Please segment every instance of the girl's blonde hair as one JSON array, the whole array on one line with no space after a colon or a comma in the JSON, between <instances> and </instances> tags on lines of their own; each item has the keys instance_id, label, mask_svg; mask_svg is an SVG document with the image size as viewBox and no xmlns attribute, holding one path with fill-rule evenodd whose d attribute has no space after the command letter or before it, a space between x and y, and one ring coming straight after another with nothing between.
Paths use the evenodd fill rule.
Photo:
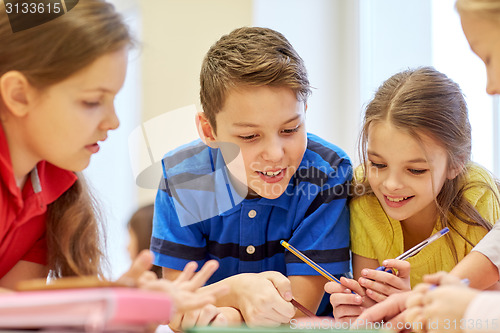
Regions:
<instances>
[{"instance_id":1,"label":"girl's blonde hair","mask_svg":"<svg viewBox=\"0 0 500 333\"><path fill-rule=\"evenodd\" d=\"M472 183L466 181L467 168L471 155L471 127L469 122L467 106L459 86L444 74L431 67L422 67L397 73L384 82L378 89L373 99L366 107L363 126L360 136L360 158L363 163L365 170L370 167L367 162L367 144L370 126L375 123L388 121L397 128L407 133L417 140L423 135L427 135L433 139L446 150L448 157L448 168L460 170L458 176L453 179L446 179L442 188L436 199L441 227L448 227L456 232L472 246L474 246L451 222L450 215L467 224L482 226L487 230L491 229L490 221L486 221L470 203L463 197L466 190L474 186L487 187L495 193L487 183ZM366 178L366 172L364 178L360 180L360 185L366 189L365 193L373 193ZM455 246L451 246L455 259L457 258Z\"/></svg>"},{"instance_id":2,"label":"girl's blonde hair","mask_svg":"<svg viewBox=\"0 0 500 333\"><path fill-rule=\"evenodd\" d=\"M103 55L119 50L132 44L133 40L121 16L117 13L112 5L101 0L81 0L70 11L59 17L35 27L17 32L13 32L4 6L0 5L0 77L9 71L20 71L33 86L42 89L64 80L92 63ZM89 193L82 176L80 174L76 183L57 200L48 206L46 227L47 233L49 268L53 277L84 275L103 275L101 266L103 255L101 248L99 225L94 202ZM0 95L0 109L5 106Z\"/></svg>"}]
</instances>

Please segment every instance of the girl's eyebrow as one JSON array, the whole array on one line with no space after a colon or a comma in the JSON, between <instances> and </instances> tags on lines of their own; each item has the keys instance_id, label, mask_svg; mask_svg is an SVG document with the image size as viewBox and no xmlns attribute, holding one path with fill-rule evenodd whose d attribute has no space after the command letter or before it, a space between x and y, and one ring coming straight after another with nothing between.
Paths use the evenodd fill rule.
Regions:
<instances>
[{"instance_id":1,"label":"girl's eyebrow","mask_svg":"<svg viewBox=\"0 0 500 333\"><path fill-rule=\"evenodd\" d=\"M409 163L427 163L428 161L426 159L422 158L417 158L417 159L406 161Z\"/></svg>"},{"instance_id":2,"label":"girl's eyebrow","mask_svg":"<svg viewBox=\"0 0 500 333\"><path fill-rule=\"evenodd\" d=\"M373 155L373 156L381 158L381 156L375 152L368 149L367 152L368 155Z\"/></svg>"},{"instance_id":3,"label":"girl's eyebrow","mask_svg":"<svg viewBox=\"0 0 500 333\"><path fill-rule=\"evenodd\" d=\"M428 163L428 161L426 159L422 158L417 158L415 159L411 159L413 160L406 161L406 163ZM382 156L381 156L375 152L371 151L372 150L367 150L367 154L370 155L372 155L376 157L382 158Z\"/></svg>"}]
</instances>

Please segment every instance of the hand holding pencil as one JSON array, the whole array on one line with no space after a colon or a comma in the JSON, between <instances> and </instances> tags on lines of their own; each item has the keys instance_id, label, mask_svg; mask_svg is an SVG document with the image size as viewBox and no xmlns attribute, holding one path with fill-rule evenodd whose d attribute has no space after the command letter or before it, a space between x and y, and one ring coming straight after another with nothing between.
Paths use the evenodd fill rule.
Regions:
<instances>
[{"instance_id":1,"label":"hand holding pencil","mask_svg":"<svg viewBox=\"0 0 500 333\"><path fill-rule=\"evenodd\" d=\"M332 294L330 301L334 309L334 315L337 321L341 322L345 321L347 322L353 318L357 317L363 311L363 307L371 306L374 302L367 297L365 297L365 291L363 287L361 287L357 281L343 277L339 280L323 268L294 247L282 240L280 243L293 254L303 261L331 282L325 283L325 291Z\"/></svg>"},{"instance_id":2,"label":"hand holding pencil","mask_svg":"<svg viewBox=\"0 0 500 333\"><path fill-rule=\"evenodd\" d=\"M375 301L378 302L385 300L391 294L399 292L407 291L411 289L410 278L410 265L406 260L416 255L426 247L449 232L449 228L446 227L438 231L409 249L394 259L387 259L383 261L383 265L374 270L364 268L361 272L361 276L358 281L367 291L368 296ZM392 273L395 268L398 274L380 274L378 271L386 273Z\"/></svg>"},{"instance_id":3,"label":"hand holding pencil","mask_svg":"<svg viewBox=\"0 0 500 333\"><path fill-rule=\"evenodd\" d=\"M335 283L341 284L341 282L334 276L327 271L322 267L306 256L301 252L283 240L279 243L293 254L303 261L327 279L332 282L337 282ZM299 303L296 300L292 299L292 304L309 317L313 317L315 315ZM351 291L353 294L355 293Z\"/></svg>"},{"instance_id":4,"label":"hand holding pencil","mask_svg":"<svg viewBox=\"0 0 500 333\"><path fill-rule=\"evenodd\" d=\"M372 290L366 290L366 287L361 285L362 282L369 284L370 282L379 283L366 279L360 278L360 282L350 279L342 278L339 280L326 270L285 241L279 242L293 254L303 261L331 282L325 285L325 291L333 294L330 300L334 310L334 317L341 321L345 320L347 321L358 316L363 310L363 308L376 304L371 295L367 295L366 292L370 293ZM386 280L391 279L396 279L400 282L398 277L388 274L384 272L381 278ZM400 267L403 273L407 271L409 276L409 268ZM381 274L382 272L373 271L377 274ZM403 262L403 266L407 265L407 262ZM379 295L374 293L374 295Z\"/></svg>"},{"instance_id":5,"label":"hand holding pencil","mask_svg":"<svg viewBox=\"0 0 500 333\"><path fill-rule=\"evenodd\" d=\"M383 271L378 271L374 269L363 269L361 272L362 276L358 280L341 278L341 285L330 282L325 285L325 291L331 294L330 298L330 302L333 308L333 314L337 321L342 322L346 322L353 321L368 308L374 305L378 302L386 298L388 294L398 292L406 287L409 288L409 282L410 266L407 261L396 260L392 259L391 266L397 268L399 276L393 275ZM350 294L351 291L355 291L357 295Z\"/></svg>"}]
</instances>

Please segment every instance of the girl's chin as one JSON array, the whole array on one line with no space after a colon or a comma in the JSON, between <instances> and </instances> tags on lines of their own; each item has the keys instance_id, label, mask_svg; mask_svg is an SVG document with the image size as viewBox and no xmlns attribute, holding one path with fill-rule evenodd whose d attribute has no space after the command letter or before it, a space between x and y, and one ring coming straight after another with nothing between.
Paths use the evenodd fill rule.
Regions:
<instances>
[{"instance_id":1,"label":"girl's chin","mask_svg":"<svg viewBox=\"0 0 500 333\"><path fill-rule=\"evenodd\" d=\"M81 172L87 168L89 166L90 162L90 158L85 160L80 161L77 163L73 163L67 164L69 163L61 164L51 163L62 169L64 169L73 172Z\"/></svg>"}]
</instances>

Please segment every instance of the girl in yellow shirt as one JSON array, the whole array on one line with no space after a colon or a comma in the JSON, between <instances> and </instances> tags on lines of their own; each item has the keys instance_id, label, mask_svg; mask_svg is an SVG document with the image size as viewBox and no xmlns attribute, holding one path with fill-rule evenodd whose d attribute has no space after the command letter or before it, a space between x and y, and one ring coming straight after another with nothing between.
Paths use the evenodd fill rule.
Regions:
<instances>
[{"instance_id":1,"label":"girl in yellow shirt","mask_svg":"<svg viewBox=\"0 0 500 333\"><path fill-rule=\"evenodd\" d=\"M396 74L383 83L366 109L360 140L362 164L356 171L354 188L355 198L350 202L351 216L351 248L353 255L353 266L354 280L341 278L342 285L331 283L325 284L325 290L330 293L335 319L341 321L352 321L366 308L394 293L408 290L421 280L422 275L439 271L450 271L474 246L484 236L499 217L498 189L492 176L483 168L470 162L471 150L471 133L466 104L459 86L443 74L430 67L425 67ZM431 244L406 261L392 259L445 227L449 227L450 231L444 238ZM382 265L397 272L392 274L374 269Z\"/></svg>"}]
</instances>

